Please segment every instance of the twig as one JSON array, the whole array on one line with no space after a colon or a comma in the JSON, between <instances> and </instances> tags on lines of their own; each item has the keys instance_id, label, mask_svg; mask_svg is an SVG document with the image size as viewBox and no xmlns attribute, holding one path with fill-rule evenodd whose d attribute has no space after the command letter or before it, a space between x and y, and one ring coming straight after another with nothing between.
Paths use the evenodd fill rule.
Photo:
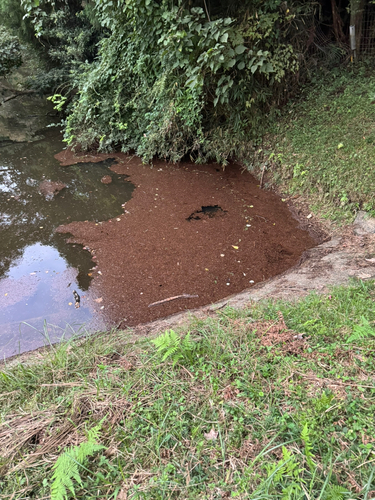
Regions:
<instances>
[{"instance_id":1,"label":"twig","mask_svg":"<svg viewBox=\"0 0 375 500\"><path fill-rule=\"evenodd\" d=\"M210 22L211 22L207 6L206 1L207 0L204 0L205 9L207 14L208 20Z\"/></svg>"},{"instance_id":2,"label":"twig","mask_svg":"<svg viewBox=\"0 0 375 500\"><path fill-rule=\"evenodd\" d=\"M260 183L260 189L264 188L263 187L263 180L266 167L266 165L264 165L262 171Z\"/></svg>"},{"instance_id":3,"label":"twig","mask_svg":"<svg viewBox=\"0 0 375 500\"><path fill-rule=\"evenodd\" d=\"M3 397L8 396L12 394L16 393L20 391L18 388L17 390L16 390L9 392L0 394L0 398Z\"/></svg>"},{"instance_id":4,"label":"twig","mask_svg":"<svg viewBox=\"0 0 375 500\"><path fill-rule=\"evenodd\" d=\"M59 383L45 384L41 384L41 387L64 387L62 386L68 387L81 386L82 384L83 383L75 382L70 382L65 383Z\"/></svg>"},{"instance_id":5,"label":"twig","mask_svg":"<svg viewBox=\"0 0 375 500\"><path fill-rule=\"evenodd\" d=\"M2 105L6 102L10 100L14 99L20 96L25 95L32 93L36 93L36 91L32 90L26 90L24 91L14 91L17 92L17 93L7 97L8 98L3 99L3 100L0 104L1 105Z\"/></svg>"},{"instance_id":6,"label":"twig","mask_svg":"<svg viewBox=\"0 0 375 500\"><path fill-rule=\"evenodd\" d=\"M186 371L193 380L194 378L194 377L190 371L186 369L183 365L179 365L182 369Z\"/></svg>"},{"instance_id":7,"label":"twig","mask_svg":"<svg viewBox=\"0 0 375 500\"><path fill-rule=\"evenodd\" d=\"M181 295L175 296L164 299L153 303L148 305L148 307L152 307L166 303L177 299L184 298L197 298L200 296L196 295L183 294Z\"/></svg>"},{"instance_id":8,"label":"twig","mask_svg":"<svg viewBox=\"0 0 375 500\"><path fill-rule=\"evenodd\" d=\"M210 308L209 311L214 312L215 312L227 306L228 304L228 302L226 302L222 304L215 308Z\"/></svg>"}]
</instances>

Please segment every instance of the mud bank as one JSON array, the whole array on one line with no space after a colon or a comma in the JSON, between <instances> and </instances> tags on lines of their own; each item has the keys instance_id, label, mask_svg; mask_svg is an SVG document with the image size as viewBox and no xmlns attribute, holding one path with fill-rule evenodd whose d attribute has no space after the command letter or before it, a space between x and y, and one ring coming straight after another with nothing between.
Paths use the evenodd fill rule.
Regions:
<instances>
[{"instance_id":1,"label":"mud bank","mask_svg":"<svg viewBox=\"0 0 375 500\"><path fill-rule=\"evenodd\" d=\"M64 165L83 162L99 161L115 156L117 163L110 168L118 174L126 174L136 187L132 199L125 204L123 214L106 222L75 222L59 227L57 232L71 234L69 241L82 244L89 248L97 265L87 300L97 304L96 310L109 326L116 325L122 328L152 321L182 311L209 304L262 283L296 265L304 252L319 243L319 234L314 237L300 227L299 222L292 216L287 203L275 194L259 188L258 181L247 172L243 172L238 165L231 165L224 170L216 164L201 166L186 162L176 166L158 161L151 167L121 154L112 155L78 156L67 150L55 156ZM161 301L166 301L154 307L148 306Z\"/></svg>"},{"instance_id":2,"label":"mud bank","mask_svg":"<svg viewBox=\"0 0 375 500\"><path fill-rule=\"evenodd\" d=\"M353 278L364 280L375 279L375 218L369 218L365 212L359 212L353 225L347 228L340 234L334 235L332 239L306 251L294 267L279 275L240 293L230 296L210 306L184 313L178 314L144 325L140 325L134 329L134 333L140 335L153 335L168 328L177 327L189 321L189 315L198 318L213 314L227 306L238 309L251 307L252 303L265 299L282 299L292 301L307 295L313 291L317 293L327 293L332 286L346 284Z\"/></svg>"}]
</instances>

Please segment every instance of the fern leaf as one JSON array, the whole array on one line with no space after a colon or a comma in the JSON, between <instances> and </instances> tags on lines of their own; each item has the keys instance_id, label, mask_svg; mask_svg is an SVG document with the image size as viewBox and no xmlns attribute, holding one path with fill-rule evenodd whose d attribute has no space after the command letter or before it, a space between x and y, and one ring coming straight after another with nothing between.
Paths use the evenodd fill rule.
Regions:
<instances>
[{"instance_id":1,"label":"fern leaf","mask_svg":"<svg viewBox=\"0 0 375 500\"><path fill-rule=\"evenodd\" d=\"M355 341L362 340L371 336L375 336L375 331L371 326L369 321L363 316L361 317L362 325L356 325L354 328L352 335L348 338L347 343Z\"/></svg>"},{"instance_id":2,"label":"fern leaf","mask_svg":"<svg viewBox=\"0 0 375 500\"><path fill-rule=\"evenodd\" d=\"M343 500L345 495L347 495L350 493L347 489L342 486L338 485L329 485L325 496L325 500Z\"/></svg>"},{"instance_id":3,"label":"fern leaf","mask_svg":"<svg viewBox=\"0 0 375 500\"><path fill-rule=\"evenodd\" d=\"M75 497L75 493L73 480L82 486L82 482L79 471L79 466L83 466L88 456L92 455L96 452L106 448L95 441L98 436L101 425L102 423L88 431L88 440L75 447L69 448L60 455L53 467L54 472L52 478L53 482L51 486L51 500L66 500L69 490Z\"/></svg>"},{"instance_id":4,"label":"fern leaf","mask_svg":"<svg viewBox=\"0 0 375 500\"><path fill-rule=\"evenodd\" d=\"M76 457L71 457L76 459L79 464L83 464L88 456L93 455L96 451L100 451L105 447L96 443L88 442L83 442L78 448L76 452Z\"/></svg>"},{"instance_id":5,"label":"fern leaf","mask_svg":"<svg viewBox=\"0 0 375 500\"><path fill-rule=\"evenodd\" d=\"M160 335L156 338L151 340L152 343L159 349L159 348L163 348L167 345L169 344L169 333L168 329L165 333Z\"/></svg>"},{"instance_id":6,"label":"fern leaf","mask_svg":"<svg viewBox=\"0 0 375 500\"><path fill-rule=\"evenodd\" d=\"M186 336L184 338L181 344L181 345L183 349L191 351L194 347L194 343L191 339L191 336L189 331Z\"/></svg>"},{"instance_id":7,"label":"fern leaf","mask_svg":"<svg viewBox=\"0 0 375 500\"><path fill-rule=\"evenodd\" d=\"M165 353L163 356L162 360L164 361L174 354L178 351L178 346L171 346Z\"/></svg>"},{"instance_id":8,"label":"fern leaf","mask_svg":"<svg viewBox=\"0 0 375 500\"><path fill-rule=\"evenodd\" d=\"M58 458L53 468L55 471L52 477L53 482L51 486L51 500L64 500L67 496L67 489L74 495L75 495L74 487L72 479L74 479L79 483L81 483L81 479L78 470L78 465L72 457L74 450L73 448L69 448Z\"/></svg>"},{"instance_id":9,"label":"fern leaf","mask_svg":"<svg viewBox=\"0 0 375 500\"><path fill-rule=\"evenodd\" d=\"M314 456L312 452L313 447L310 438L310 431L306 422L301 433L301 438L304 442L305 447L304 450L306 461L310 469L311 470L317 467L313 460Z\"/></svg>"}]
</instances>

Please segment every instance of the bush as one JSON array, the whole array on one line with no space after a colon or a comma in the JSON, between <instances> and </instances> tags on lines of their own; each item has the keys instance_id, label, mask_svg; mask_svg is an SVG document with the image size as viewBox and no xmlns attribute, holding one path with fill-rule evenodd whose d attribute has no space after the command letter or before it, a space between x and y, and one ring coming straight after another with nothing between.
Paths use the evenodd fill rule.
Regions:
<instances>
[{"instance_id":1,"label":"bush","mask_svg":"<svg viewBox=\"0 0 375 500\"><path fill-rule=\"evenodd\" d=\"M195 161L205 161L211 157L225 164L229 157L247 158L253 142L261 137L267 114L274 102L275 95L283 89L289 76L298 70L297 56L292 47L285 39L285 34L291 27L291 13L283 10L279 1L269 2L263 8L259 2L251 1L236 10L237 17L225 17L226 8L222 6L221 11L212 20L201 7L189 6L181 1L171 8L168 1L155 2L134 0L114 2L96 0L97 15L102 25L110 31L109 36L101 42L98 59L92 64L86 64L82 73L77 77L78 97L69 111L66 133L68 144L80 143L85 149L93 144L105 151L119 146L125 152L133 150L147 161L156 155L176 162L188 153Z\"/></svg>"},{"instance_id":2,"label":"bush","mask_svg":"<svg viewBox=\"0 0 375 500\"><path fill-rule=\"evenodd\" d=\"M18 68L22 63L20 43L17 37L12 35L4 28L0 26L0 76L2 77L6 76L11 73L13 69Z\"/></svg>"}]
</instances>

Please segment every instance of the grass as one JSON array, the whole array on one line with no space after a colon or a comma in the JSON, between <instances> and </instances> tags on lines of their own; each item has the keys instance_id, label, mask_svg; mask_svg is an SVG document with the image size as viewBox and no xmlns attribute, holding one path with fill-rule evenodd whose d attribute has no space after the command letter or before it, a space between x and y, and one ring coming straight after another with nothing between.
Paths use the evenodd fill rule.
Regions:
<instances>
[{"instance_id":1,"label":"grass","mask_svg":"<svg viewBox=\"0 0 375 500\"><path fill-rule=\"evenodd\" d=\"M352 219L354 213L360 209L375 212L374 190L375 180L375 72L364 65L353 69L347 67L330 71L328 76L316 77L313 83L305 88L302 95L283 110L281 117L274 126L264 145L261 155L265 152L272 169L275 182L281 184L284 191L294 194L303 193L309 196L314 209L328 218L339 221L347 221Z\"/></svg>"},{"instance_id":2,"label":"grass","mask_svg":"<svg viewBox=\"0 0 375 500\"><path fill-rule=\"evenodd\" d=\"M2 368L0 372L0 499L50 499L52 483L56 497L56 474L63 474L55 464L70 463L78 468L79 478L73 479L74 494L67 490L67 498L86 499L261 499L342 500L346 498L366 500L375 497L375 339L372 334L375 320L375 282L352 281L349 286L333 288L328 295L311 294L295 303L269 301L250 305L246 310L225 309L203 320L195 320L178 332L180 342L170 333L157 342L143 338L135 340L126 332L93 336L82 342L67 341L26 363ZM349 343L348 338L362 328L371 330Z\"/></svg>"}]
</instances>

